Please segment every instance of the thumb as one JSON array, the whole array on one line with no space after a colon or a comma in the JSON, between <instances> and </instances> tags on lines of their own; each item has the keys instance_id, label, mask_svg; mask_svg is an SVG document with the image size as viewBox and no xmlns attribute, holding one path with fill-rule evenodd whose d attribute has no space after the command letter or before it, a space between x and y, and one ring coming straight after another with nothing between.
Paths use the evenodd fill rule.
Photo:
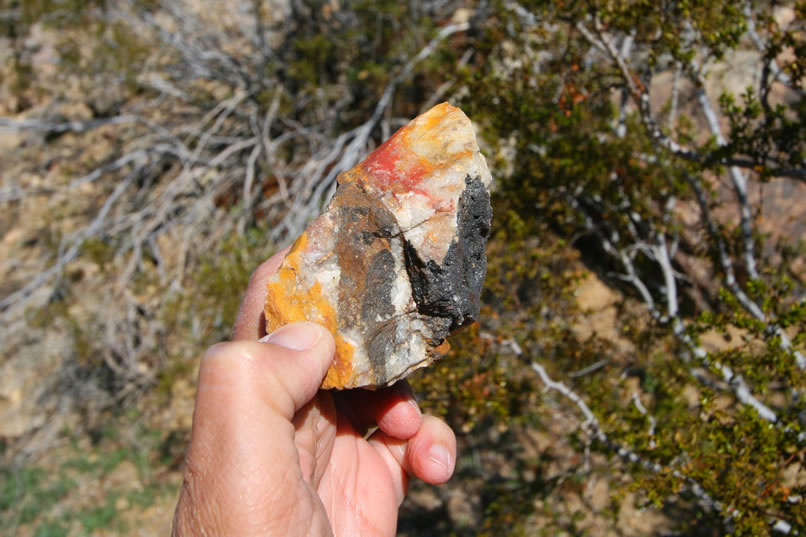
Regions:
<instances>
[{"instance_id":1,"label":"thumb","mask_svg":"<svg viewBox=\"0 0 806 537\"><path fill-rule=\"evenodd\" d=\"M191 528L207 527L220 534L244 534L245 526L271 527L273 515L298 511L299 497L290 493L292 484L303 482L294 440L293 415L314 397L332 360L335 348L332 336L326 329L313 323L294 323L281 328L260 342L241 341L218 344L210 348L201 361L190 445L186 459L185 480L175 518L175 535L193 535Z\"/></svg>"},{"instance_id":2,"label":"thumb","mask_svg":"<svg viewBox=\"0 0 806 537\"><path fill-rule=\"evenodd\" d=\"M335 342L331 333L320 325L308 322L299 322L283 326L260 340L261 343L269 343L272 349L272 358L267 364L271 371L270 378L278 384L269 396L269 400L282 415L290 420L297 411L315 396L333 360L335 349Z\"/></svg>"},{"instance_id":3,"label":"thumb","mask_svg":"<svg viewBox=\"0 0 806 537\"><path fill-rule=\"evenodd\" d=\"M314 397L332 361L335 348L333 337L323 326L308 322L299 322L286 325L257 342L243 341L217 344L209 349L202 360L197 388L196 413L217 413L217 409L228 407L230 412L247 409L232 408L242 405L253 409L251 413L256 412L273 411L290 421L298 410Z\"/></svg>"}]
</instances>

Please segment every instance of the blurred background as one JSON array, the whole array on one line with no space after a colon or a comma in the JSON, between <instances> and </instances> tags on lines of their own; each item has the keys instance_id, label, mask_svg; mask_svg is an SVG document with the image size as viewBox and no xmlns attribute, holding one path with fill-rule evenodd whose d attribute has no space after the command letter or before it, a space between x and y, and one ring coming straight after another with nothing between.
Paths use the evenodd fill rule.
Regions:
<instances>
[{"instance_id":1,"label":"blurred background","mask_svg":"<svg viewBox=\"0 0 806 537\"><path fill-rule=\"evenodd\" d=\"M481 321L453 338L450 356L410 378L424 407L449 421L458 434L460 457L453 481L438 488L415 483L402 508L399 529L403 536L542 535L642 536L799 535L806 533L806 247L805 2L685 0L426 1L250 0L1 0L0 5L0 534L24 536L168 535L181 478L199 357L208 345L227 338L250 273L266 257L295 238L332 195L337 173L350 168L415 115L444 100L462 108L473 121L494 178L494 219Z\"/></svg>"}]
</instances>

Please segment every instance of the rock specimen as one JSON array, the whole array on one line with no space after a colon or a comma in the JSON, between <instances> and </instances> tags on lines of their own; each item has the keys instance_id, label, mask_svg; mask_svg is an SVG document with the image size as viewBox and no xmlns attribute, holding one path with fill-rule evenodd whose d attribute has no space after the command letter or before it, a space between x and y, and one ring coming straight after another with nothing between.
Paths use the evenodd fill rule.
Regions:
<instances>
[{"instance_id":1,"label":"rock specimen","mask_svg":"<svg viewBox=\"0 0 806 537\"><path fill-rule=\"evenodd\" d=\"M457 328L474 321L479 316L480 294L486 270L485 248L490 229L490 174L475 138L471 122L461 110L443 102L400 129L358 166L339 175L337 190L325 213L318 217L296 241L276 274L269 280L265 313L268 333L289 322L308 320L324 325L333 333L337 346L336 355L324 381L322 388L378 387L388 385L443 356L448 347L445 337Z\"/></svg>"}]
</instances>

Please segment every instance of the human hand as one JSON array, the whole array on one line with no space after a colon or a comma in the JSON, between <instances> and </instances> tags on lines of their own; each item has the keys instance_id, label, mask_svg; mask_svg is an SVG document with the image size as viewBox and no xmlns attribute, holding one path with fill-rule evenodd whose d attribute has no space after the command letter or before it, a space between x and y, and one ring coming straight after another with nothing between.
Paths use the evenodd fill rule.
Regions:
<instances>
[{"instance_id":1,"label":"human hand","mask_svg":"<svg viewBox=\"0 0 806 537\"><path fill-rule=\"evenodd\" d=\"M456 457L455 436L450 428L438 418L423 416L406 381L378 391L352 390L341 392L318 390L336 349L330 332L314 323L293 323L266 337L262 315L267 278L281 265L284 250L261 265L252 276L233 333L234 342L215 345L205 354L200 369L190 446L186 460L185 479L175 514L173 535L350 536L394 536L398 510L406 492L409 475L437 485L448 480L453 473Z\"/></svg>"}]
</instances>

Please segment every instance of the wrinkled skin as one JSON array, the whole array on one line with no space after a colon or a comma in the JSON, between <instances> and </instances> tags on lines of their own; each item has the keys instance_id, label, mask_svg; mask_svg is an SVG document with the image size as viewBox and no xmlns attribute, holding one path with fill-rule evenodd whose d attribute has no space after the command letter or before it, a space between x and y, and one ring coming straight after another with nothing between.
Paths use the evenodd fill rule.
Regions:
<instances>
[{"instance_id":1,"label":"wrinkled skin","mask_svg":"<svg viewBox=\"0 0 806 537\"><path fill-rule=\"evenodd\" d=\"M278 269L285 252L281 252L261 265L252 276L233 333L233 342L217 344L206 352L200 369L191 442L186 461L185 479L175 514L173 535L302 536L393 536L396 530L398 509L404 497L410 475L438 485L451 477L456 459L455 434L442 420L422 415L406 382L378 391L355 390L340 392L317 390L333 357L335 345L328 331L313 323L297 323L283 327L265 339L262 312L267 278Z\"/></svg>"}]
</instances>

